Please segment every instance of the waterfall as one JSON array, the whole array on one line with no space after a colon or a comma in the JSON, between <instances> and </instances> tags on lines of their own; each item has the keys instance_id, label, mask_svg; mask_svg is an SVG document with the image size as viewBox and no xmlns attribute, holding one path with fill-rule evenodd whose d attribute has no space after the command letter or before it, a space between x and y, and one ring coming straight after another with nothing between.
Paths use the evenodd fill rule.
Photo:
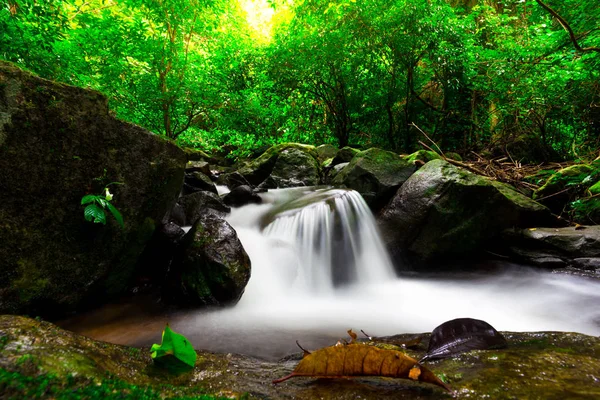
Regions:
<instances>
[{"instance_id":1,"label":"waterfall","mask_svg":"<svg viewBox=\"0 0 600 400\"><path fill-rule=\"evenodd\" d=\"M467 272L437 276L395 277L376 230L373 217L357 192L331 189L296 188L275 190L261 194L265 202L233 209L227 220L235 229L252 262L251 278L239 303L233 307L209 311L205 309L174 312L152 318L153 327L148 329L148 321L140 323L140 312L134 307L128 316L120 316L117 324L109 324L106 334L99 334L95 327L79 327L79 332L96 338L125 344L148 345L157 340L150 333L159 332L167 321L199 348L215 351L244 353L274 360L297 351L296 339L308 348L319 348L336 342L350 328L377 336L430 331L443 322L456 318L469 317L484 320L499 330L528 331L573 331L596 335L600 334L600 281L582 277L556 274L505 263L487 264L485 272ZM87 323L100 318L85 316Z\"/></svg>"},{"instance_id":2,"label":"waterfall","mask_svg":"<svg viewBox=\"0 0 600 400\"><path fill-rule=\"evenodd\" d=\"M352 190L332 189L319 189L274 208L274 220L264 228L263 233L266 237L277 239L291 245L297 255L298 269L294 285L298 288L321 293L330 292L340 285L380 282L394 278L393 268L376 228L374 219L367 205L360 194Z\"/></svg>"}]
</instances>

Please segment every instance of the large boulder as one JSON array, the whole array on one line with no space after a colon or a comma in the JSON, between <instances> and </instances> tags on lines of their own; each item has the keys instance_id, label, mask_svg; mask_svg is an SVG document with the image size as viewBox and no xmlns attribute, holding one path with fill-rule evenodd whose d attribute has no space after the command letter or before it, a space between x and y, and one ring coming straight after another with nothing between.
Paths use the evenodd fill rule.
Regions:
<instances>
[{"instance_id":1,"label":"large boulder","mask_svg":"<svg viewBox=\"0 0 600 400\"><path fill-rule=\"evenodd\" d=\"M391 202L381 211L378 220L385 242L393 257L398 261L411 261L424 262L453 257L465 257L485 248L486 244L506 229L515 226L523 227L538 226L553 226L557 224L547 208L522 195L509 186L474 174L441 160L435 160L428 163L410 177L397 192Z\"/></svg>"},{"instance_id":2,"label":"large boulder","mask_svg":"<svg viewBox=\"0 0 600 400\"><path fill-rule=\"evenodd\" d=\"M251 267L250 260L239 239L235 230L223 219L212 213L205 213L197 220L184 239L182 259L177 262L174 268L171 286L171 295L180 301L188 305L223 305L237 302L242 295L250 277Z\"/></svg>"},{"instance_id":3,"label":"large boulder","mask_svg":"<svg viewBox=\"0 0 600 400\"><path fill-rule=\"evenodd\" d=\"M104 96L97 92L56 83L41 79L8 63L0 62L0 312L52 315L76 309L92 298L99 301L123 292L132 274L136 261L157 225L178 196L182 183L186 156L177 146L137 126L120 121L111 116ZM119 181L120 185L111 185L112 203L122 214L125 223L122 229L108 212L106 226L85 221L81 201L86 194L102 194L104 186Z\"/></svg>"},{"instance_id":4,"label":"large boulder","mask_svg":"<svg viewBox=\"0 0 600 400\"><path fill-rule=\"evenodd\" d=\"M277 183L286 187L293 186L308 186L318 184L320 180L319 173L318 155L314 146L292 143L285 143L272 147L256 159L247 164L238 171L251 185L257 186L271 176L275 179Z\"/></svg>"},{"instance_id":5,"label":"large boulder","mask_svg":"<svg viewBox=\"0 0 600 400\"><path fill-rule=\"evenodd\" d=\"M315 157L309 152L302 149L294 148L289 148L281 151L272 171L271 176L279 188L295 187L302 186L314 186L320 183L319 163Z\"/></svg>"},{"instance_id":6,"label":"large boulder","mask_svg":"<svg viewBox=\"0 0 600 400\"><path fill-rule=\"evenodd\" d=\"M387 203L397 189L415 172L416 168L412 163L407 161L400 156L394 153L376 148L372 148L356 154L345 168L335 175L332 184L338 186L343 186L358 191L372 209L377 210Z\"/></svg>"}]
</instances>

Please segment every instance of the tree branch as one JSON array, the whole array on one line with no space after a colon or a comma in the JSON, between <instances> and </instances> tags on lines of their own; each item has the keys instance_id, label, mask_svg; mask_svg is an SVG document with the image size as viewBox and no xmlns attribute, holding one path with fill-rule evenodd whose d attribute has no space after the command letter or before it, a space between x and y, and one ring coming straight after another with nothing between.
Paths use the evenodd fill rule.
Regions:
<instances>
[{"instance_id":1,"label":"tree branch","mask_svg":"<svg viewBox=\"0 0 600 400\"><path fill-rule=\"evenodd\" d=\"M592 47L582 48L579 44L576 36L574 32L566 20L562 17L555 11L546 4L540 0L536 0L537 3L554 17L558 20L559 24L567 31L574 46L578 51L582 52L586 52L591 51L600 52L600 47Z\"/></svg>"}]
</instances>

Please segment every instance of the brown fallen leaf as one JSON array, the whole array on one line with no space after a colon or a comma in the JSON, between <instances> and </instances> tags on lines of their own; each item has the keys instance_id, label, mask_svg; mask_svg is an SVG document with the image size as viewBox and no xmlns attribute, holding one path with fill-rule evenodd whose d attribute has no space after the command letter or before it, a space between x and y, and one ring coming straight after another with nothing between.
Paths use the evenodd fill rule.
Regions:
<instances>
[{"instance_id":1,"label":"brown fallen leaf","mask_svg":"<svg viewBox=\"0 0 600 400\"><path fill-rule=\"evenodd\" d=\"M296 376L302 376L320 378L346 378L364 376L377 376L410 379L433 384L450 391L450 387L440 380L433 372L422 366L414 359L398 351L381 349L370 345L358 343L351 343L347 345L326 347L305 355L291 374L273 381L274 385Z\"/></svg>"}]
</instances>

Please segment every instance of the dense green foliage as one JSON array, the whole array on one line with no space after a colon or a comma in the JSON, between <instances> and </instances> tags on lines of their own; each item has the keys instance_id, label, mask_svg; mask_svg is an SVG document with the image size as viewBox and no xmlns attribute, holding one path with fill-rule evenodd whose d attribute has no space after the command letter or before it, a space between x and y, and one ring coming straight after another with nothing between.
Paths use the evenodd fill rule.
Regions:
<instances>
[{"instance_id":1,"label":"dense green foliage","mask_svg":"<svg viewBox=\"0 0 600 400\"><path fill-rule=\"evenodd\" d=\"M600 3L596 0L497 0L346 0L331 2L320 0L64 0L4 0L0 12L0 57L32 70L45 77L100 90L109 96L112 108L120 118L131 121L185 144L210 151L235 149L234 154L243 155L251 148L288 141L378 146L404 152L416 150L425 139L417 126L446 151L507 151L515 160L538 161L582 156L600 147Z\"/></svg>"}]
</instances>

